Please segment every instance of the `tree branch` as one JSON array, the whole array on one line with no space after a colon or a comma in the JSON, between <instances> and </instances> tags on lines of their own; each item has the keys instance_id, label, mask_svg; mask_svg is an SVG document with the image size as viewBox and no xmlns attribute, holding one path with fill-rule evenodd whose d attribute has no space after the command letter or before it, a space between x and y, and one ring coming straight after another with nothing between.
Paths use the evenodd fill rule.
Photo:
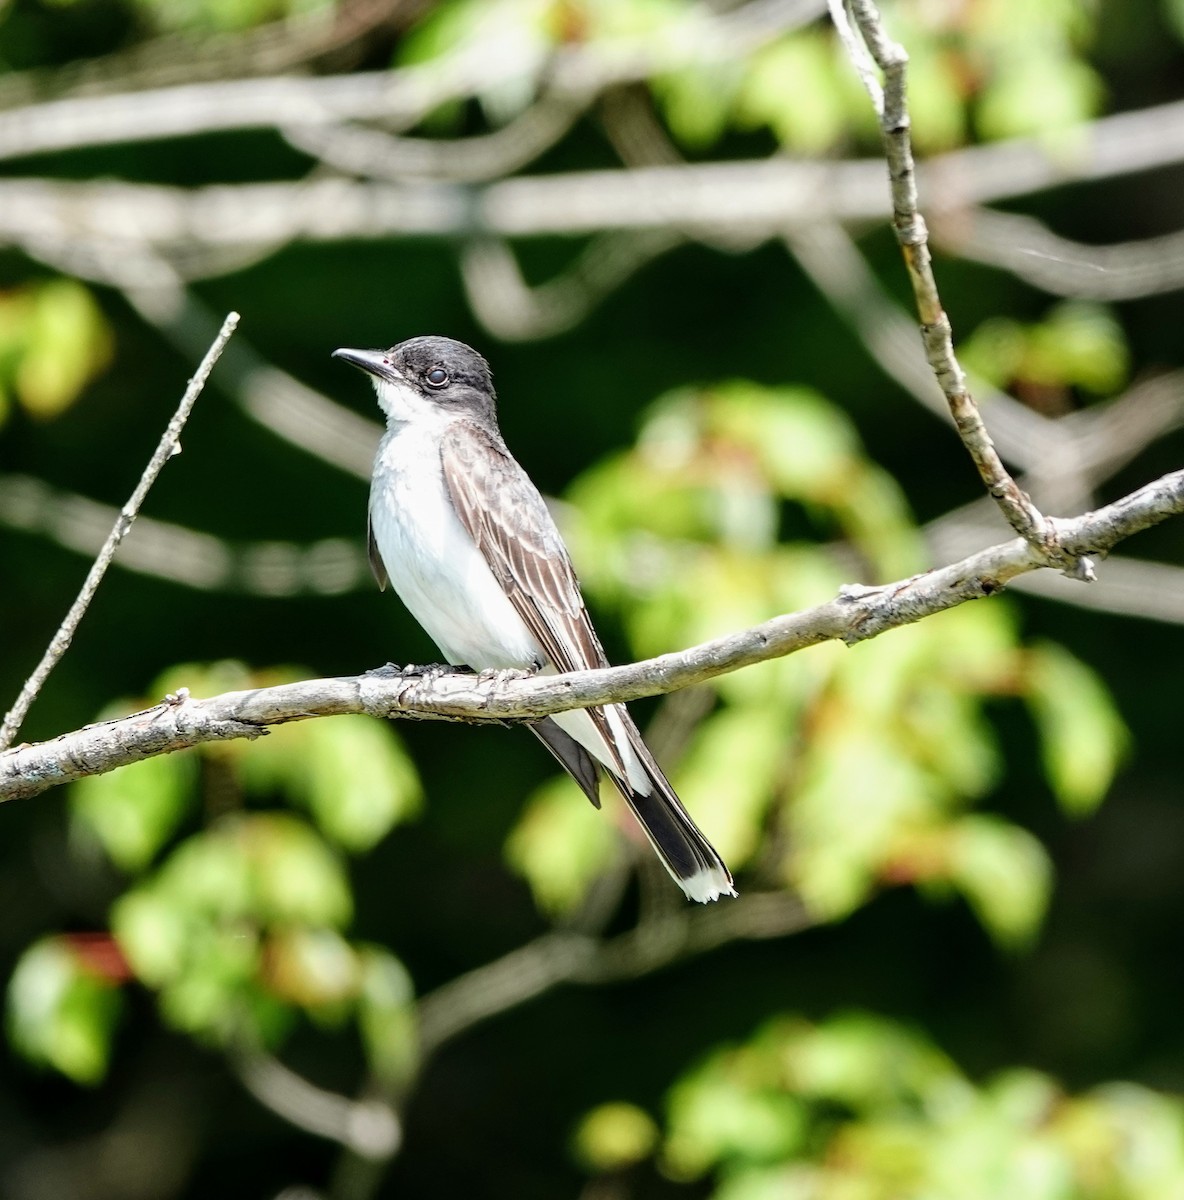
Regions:
<instances>
[{"instance_id":1,"label":"tree branch","mask_svg":"<svg viewBox=\"0 0 1184 1200\"><path fill-rule=\"evenodd\" d=\"M988 491L1014 530L1027 542L1058 553L1055 527L1017 485L1003 464L968 387L964 373L954 351L952 326L943 307L932 267L926 222L920 213L907 98L907 52L887 36L874 0L829 0L833 21L869 94L879 120L892 196L893 226L907 268L920 321L921 335L929 364L946 399L958 433ZM1093 578L1092 564L1084 557L1072 563L1066 557L1064 564L1085 582ZM844 3L849 5L861 38L857 40L847 18ZM868 61L868 54L883 74L882 89Z\"/></svg>"},{"instance_id":2,"label":"tree branch","mask_svg":"<svg viewBox=\"0 0 1184 1200\"><path fill-rule=\"evenodd\" d=\"M1052 519L1059 551L1016 540L986 549L959 562L891 584L875 587L849 586L830 602L688 649L627 666L544 677L482 677L460 674L402 674L392 669L355 677L313 680L195 700L184 692L140 713L85 727L44 743L19 747L0 754L0 800L35 795L56 785L153 756L213 741L259 737L269 725L319 716L365 713L375 716L485 722L532 720L556 712L665 693L829 640L841 640L850 645L971 600L995 594L1017 575L1061 563L1063 555L1103 554L1129 536L1184 510L1184 469L1168 475L1099 510L1069 519Z\"/></svg>"},{"instance_id":3,"label":"tree branch","mask_svg":"<svg viewBox=\"0 0 1184 1200\"><path fill-rule=\"evenodd\" d=\"M293 1071L273 1056L259 1051L234 1057L233 1065L244 1086L262 1105L304 1131L336 1141L367 1159L386 1160L396 1153L402 1141L401 1123L392 1105L379 1098L355 1100L320 1087Z\"/></svg>"},{"instance_id":4,"label":"tree branch","mask_svg":"<svg viewBox=\"0 0 1184 1200\"><path fill-rule=\"evenodd\" d=\"M0 726L0 749L7 748L19 729L30 706L51 672L67 649L121 542L131 527L148 492L168 460L180 451L179 438L185 423L213 368L239 321L239 314L232 312L225 319L219 332L189 383L178 407L129 500L124 506L90 570L77 597L50 643L37 667L26 681L16 701Z\"/></svg>"},{"instance_id":5,"label":"tree branch","mask_svg":"<svg viewBox=\"0 0 1184 1200\"><path fill-rule=\"evenodd\" d=\"M814 923L814 919L795 897L783 891L747 895L743 904L692 910L680 908L605 941L581 933L551 932L439 987L419 1001L420 1050L425 1059L447 1041L482 1021L527 1002L564 983L591 985L636 978L731 941L776 938L801 931Z\"/></svg>"}]
</instances>

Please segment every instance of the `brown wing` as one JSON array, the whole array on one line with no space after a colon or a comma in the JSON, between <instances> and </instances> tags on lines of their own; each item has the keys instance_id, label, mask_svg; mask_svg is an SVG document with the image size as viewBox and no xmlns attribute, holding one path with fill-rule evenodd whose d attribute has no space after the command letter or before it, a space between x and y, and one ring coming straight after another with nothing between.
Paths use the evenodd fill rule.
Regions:
<instances>
[{"instance_id":1,"label":"brown wing","mask_svg":"<svg viewBox=\"0 0 1184 1200\"><path fill-rule=\"evenodd\" d=\"M389 582L389 576L374 537L371 515L368 508L367 517L367 555L372 572L381 591L385 590Z\"/></svg>"},{"instance_id":2,"label":"brown wing","mask_svg":"<svg viewBox=\"0 0 1184 1200\"><path fill-rule=\"evenodd\" d=\"M512 603L559 672L608 666L604 652L587 616L574 568L549 511L534 485L496 436L471 422L457 422L443 435L441 453L444 478L458 515Z\"/></svg>"},{"instance_id":3,"label":"brown wing","mask_svg":"<svg viewBox=\"0 0 1184 1200\"><path fill-rule=\"evenodd\" d=\"M441 457L444 477L457 514L516 609L556 670L564 672L608 666L606 656L588 617L572 563L553 520L536 488L496 435L469 421L455 423L442 438ZM624 771L605 716L601 709L588 709L623 775Z\"/></svg>"}]
</instances>

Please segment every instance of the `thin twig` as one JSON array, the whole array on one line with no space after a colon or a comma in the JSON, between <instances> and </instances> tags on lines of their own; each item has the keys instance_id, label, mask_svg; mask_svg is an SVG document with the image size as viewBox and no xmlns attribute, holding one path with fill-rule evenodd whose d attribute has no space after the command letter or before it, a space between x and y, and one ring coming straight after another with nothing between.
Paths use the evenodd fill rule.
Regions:
<instances>
[{"instance_id":1,"label":"thin twig","mask_svg":"<svg viewBox=\"0 0 1184 1200\"><path fill-rule=\"evenodd\" d=\"M235 1057L233 1064L242 1083L262 1105L304 1131L336 1141L366 1158L385 1161L396 1153L402 1140L402 1129L398 1116L391 1105L378 1098L355 1100L320 1087L293 1071L275 1057L261 1051Z\"/></svg>"},{"instance_id":2,"label":"thin twig","mask_svg":"<svg viewBox=\"0 0 1184 1200\"><path fill-rule=\"evenodd\" d=\"M902 250L916 302L927 359L946 398L956 429L984 484L1014 530L1029 543L1054 552L1058 550L1055 526L1044 516L1007 471L996 450L969 389L953 348L951 323L941 304L929 251L927 226L919 210L907 99L907 52L887 36L874 0L847 0L866 51L859 50L843 10L844 0L829 0L833 19L876 108L886 155L893 205L893 227ZM1077 577L1087 581L1093 578L1092 564L1086 559L1069 560L1066 556L1063 563ZM867 51L883 74L883 91L865 69Z\"/></svg>"},{"instance_id":3,"label":"thin twig","mask_svg":"<svg viewBox=\"0 0 1184 1200\"><path fill-rule=\"evenodd\" d=\"M772 939L798 933L816 921L795 897L785 892L747 894L741 904L693 910L681 908L607 940L566 932L549 933L447 983L418 1001L421 1051L425 1059L447 1041L480 1022L525 1003L564 983L596 985L645 976L685 958L701 954L731 941Z\"/></svg>"},{"instance_id":4,"label":"thin twig","mask_svg":"<svg viewBox=\"0 0 1184 1200\"><path fill-rule=\"evenodd\" d=\"M1180 469L1099 510L1073 518L1055 520L1058 549L1045 549L1017 539L982 551L957 563L879 587L849 586L830 602L688 649L627 666L549 676L485 678L460 674L377 672L358 677L313 680L223 695L199 701L181 693L143 712L77 730L47 742L0 752L0 800L35 795L57 785L156 755L214 741L261 736L269 725L321 716L361 713L384 718L417 718L475 722L528 720L566 710L662 694L832 639L854 644L974 599L997 594L1015 577L1045 567L1059 567L1064 555L1104 554L1120 541L1171 516L1184 513L1184 471Z\"/></svg>"},{"instance_id":5,"label":"thin twig","mask_svg":"<svg viewBox=\"0 0 1184 1200\"><path fill-rule=\"evenodd\" d=\"M0 751L10 746L30 706L49 675L68 647L120 543L131 527L148 492L168 459L180 451L179 439L181 431L208 377L239 321L239 314L231 312L188 385L180 403L130 499L125 505L91 568L77 597L50 643L37 667L27 680L0 728Z\"/></svg>"},{"instance_id":6,"label":"thin twig","mask_svg":"<svg viewBox=\"0 0 1184 1200\"><path fill-rule=\"evenodd\" d=\"M1184 289L1184 231L1114 244L1088 244L1061 237L1036 217L981 208L938 224L935 233L939 245L958 256L1004 269L1050 294L1103 301L1123 301Z\"/></svg>"}]
</instances>

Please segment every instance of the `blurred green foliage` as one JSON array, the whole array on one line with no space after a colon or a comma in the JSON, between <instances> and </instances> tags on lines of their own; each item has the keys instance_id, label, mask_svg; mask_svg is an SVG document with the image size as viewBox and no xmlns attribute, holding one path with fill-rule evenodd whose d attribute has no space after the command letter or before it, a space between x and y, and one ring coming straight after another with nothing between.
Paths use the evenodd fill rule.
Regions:
<instances>
[{"instance_id":1,"label":"blurred green foliage","mask_svg":"<svg viewBox=\"0 0 1184 1200\"><path fill-rule=\"evenodd\" d=\"M1022 392L1036 387L1060 393L1074 387L1098 395L1110 395L1125 383L1129 372L1129 353L1122 327L1106 307L1084 302L1067 302L1054 306L1043 321L1026 324L1007 317L993 317L978 327L959 350L965 367L997 386Z\"/></svg>"},{"instance_id":2,"label":"blurred green foliage","mask_svg":"<svg viewBox=\"0 0 1184 1200\"><path fill-rule=\"evenodd\" d=\"M113 351L110 329L89 289L72 279L50 279L0 291L0 426L13 400L34 417L55 418L72 404L91 381L108 366Z\"/></svg>"},{"instance_id":3,"label":"blurred green foliage","mask_svg":"<svg viewBox=\"0 0 1184 1200\"><path fill-rule=\"evenodd\" d=\"M716 1050L680 1078L668 1092L665 1130L656 1145L662 1172L679 1181L710 1177L712 1200L922 1200L926 1197L977 1200L1006 1196L1030 1200L1157 1200L1175 1193L1184 1174L1184 1102L1143 1087L1110 1084L1073 1096L1046 1075L1031 1069L1008 1069L979 1084L969 1079L921 1033L883 1018L853 1012L816 1023L794 1017L773 1018L744 1043ZM578 1156L588 1169L605 1173L631 1166L649 1155L654 1141L647 1114L631 1106L611 1103L588 1113L577 1134Z\"/></svg>"},{"instance_id":4,"label":"blurred green foliage","mask_svg":"<svg viewBox=\"0 0 1184 1200\"><path fill-rule=\"evenodd\" d=\"M965 143L972 128L985 140L1037 134L1071 151L1073 131L1099 112L1105 91L1097 71L1083 57L1097 34L1097 5L1063 0L1034 4L1016 0L981 0L969 7L904 0L883 5L895 38L908 47L912 125L916 145L923 151L940 151ZM789 33L754 51L745 62L707 63L654 75L649 84L670 132L686 147L699 151L715 146L729 132L767 129L785 149L805 155L825 154L852 140L875 141L876 127L867 100L841 47L827 31L810 28ZM607 45L643 35L677 39L693 30L702 13L680 0L448 0L438 6L403 45L400 62L425 62L447 54L486 53L530 67L514 85L495 84L480 95L488 117L499 124L522 110L541 90L546 54L566 44L600 40ZM459 120L461 106L448 105L437 117Z\"/></svg>"},{"instance_id":5,"label":"blurred green foliage","mask_svg":"<svg viewBox=\"0 0 1184 1200\"><path fill-rule=\"evenodd\" d=\"M121 965L114 979L97 974L61 939L42 940L25 952L9 986L10 1027L14 1044L25 1054L83 1082L96 1083L106 1070L118 1006L115 986L133 978L157 994L162 1019L172 1027L225 1047L275 1046L302 1013L316 1024L336 1027L353 1017L375 1073L400 1082L414 1065L413 990L406 970L388 950L347 939L355 903L342 849L359 854L419 809L419 780L390 724L349 716L279 727L256 743L223 743L155 758L82 781L71 790L76 839L96 843L129 877L129 886L110 908L111 950ZM175 667L154 683L151 694L168 694L183 680L198 695L254 687L300 677L293 669L251 672L240 664L224 661L205 668L192 664ZM288 812L248 807L280 798L309 811L314 824ZM106 717L143 707L125 702L108 710Z\"/></svg>"},{"instance_id":6,"label":"blurred green foliage","mask_svg":"<svg viewBox=\"0 0 1184 1200\"><path fill-rule=\"evenodd\" d=\"M1036 719L1050 786L1068 814L1091 812L1110 785L1125 743L1124 728L1096 675L1059 646L1024 647L1008 605L1000 601L957 609L849 650L834 644L725 676L711 685L716 700L694 730L672 775L677 790L734 870L750 868L752 879L794 888L818 919L844 918L886 885L919 884L929 896L960 892L996 941L1009 947L1029 943L1041 925L1052 882L1047 854L1033 834L1000 817L968 811L1000 783L1003 766L987 708L1002 697L1027 701ZM636 448L598 465L574 482L568 534L590 595L618 609L638 658L699 642L832 597L850 576L852 551L871 580L899 577L923 564L919 537L896 484L865 458L848 419L815 392L733 382L661 397L644 420ZM529 882L542 909L570 914L621 850L559 780L534 794L507 845L509 861ZM843 538L845 550L783 534L789 529Z\"/></svg>"}]
</instances>

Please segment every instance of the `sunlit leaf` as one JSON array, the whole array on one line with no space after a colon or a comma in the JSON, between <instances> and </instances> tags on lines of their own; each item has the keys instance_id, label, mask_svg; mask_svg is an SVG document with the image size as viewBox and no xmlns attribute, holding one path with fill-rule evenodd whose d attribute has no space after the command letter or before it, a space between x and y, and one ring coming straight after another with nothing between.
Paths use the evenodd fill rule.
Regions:
<instances>
[{"instance_id":1,"label":"sunlit leaf","mask_svg":"<svg viewBox=\"0 0 1184 1200\"><path fill-rule=\"evenodd\" d=\"M1104 93L1098 75L1088 64L1074 57L1057 53L1044 54L1019 52L988 82L981 96L977 111L977 125L985 138L994 139L1056 133L1071 129L1095 115ZM1073 145L1071 140L1062 147L1067 156L1072 157Z\"/></svg>"},{"instance_id":2,"label":"sunlit leaf","mask_svg":"<svg viewBox=\"0 0 1184 1200\"><path fill-rule=\"evenodd\" d=\"M752 56L738 102L737 121L743 127L769 126L784 146L803 153L816 154L833 146L845 131L847 116L842 94L836 86L837 67L846 66L838 61L833 41L823 33L809 32L782 39L760 50Z\"/></svg>"},{"instance_id":3,"label":"sunlit leaf","mask_svg":"<svg viewBox=\"0 0 1184 1200\"><path fill-rule=\"evenodd\" d=\"M961 819L951 832L950 859L950 879L965 895L987 930L1002 946L1024 946L1033 939L1045 914L1051 889L1051 865L1043 845L1030 833L1001 819L984 815L973 815Z\"/></svg>"},{"instance_id":4,"label":"sunlit leaf","mask_svg":"<svg viewBox=\"0 0 1184 1200\"><path fill-rule=\"evenodd\" d=\"M899 832L931 824L942 807L946 792L938 779L916 762L896 739L854 721L838 721L816 736L809 747L805 775L790 812L793 840L786 866L790 878L814 913L832 920L848 913L866 898L876 879L880 864L889 856Z\"/></svg>"},{"instance_id":5,"label":"sunlit leaf","mask_svg":"<svg viewBox=\"0 0 1184 1200\"><path fill-rule=\"evenodd\" d=\"M792 1153L799 1145L805 1132L806 1114L799 1100L763 1080L751 1078L743 1058L723 1050L673 1086L667 1100L669 1133L663 1156L664 1168L676 1178L695 1179L722 1160L775 1161Z\"/></svg>"},{"instance_id":6,"label":"sunlit leaf","mask_svg":"<svg viewBox=\"0 0 1184 1200\"><path fill-rule=\"evenodd\" d=\"M49 1065L77 1082L94 1085L105 1076L110 1055L112 1032L121 1007L120 993L111 983L86 967L64 939L48 938L35 943L22 954L8 986L8 1024L10 1039L19 1051L32 1061Z\"/></svg>"},{"instance_id":7,"label":"sunlit leaf","mask_svg":"<svg viewBox=\"0 0 1184 1200\"><path fill-rule=\"evenodd\" d=\"M358 1021L370 1069L390 1086L405 1086L417 1066L418 1044L413 982L402 963L382 947L365 946L358 949L358 959L361 970L361 985L357 1009Z\"/></svg>"},{"instance_id":8,"label":"sunlit leaf","mask_svg":"<svg viewBox=\"0 0 1184 1200\"><path fill-rule=\"evenodd\" d=\"M608 814L595 811L574 785L564 777L543 784L530 798L517 824L507 840L505 850L507 861L529 884L537 904L547 912L559 914L571 911L583 898L594 881L607 867L619 850L617 833Z\"/></svg>"},{"instance_id":9,"label":"sunlit leaf","mask_svg":"<svg viewBox=\"0 0 1184 1200\"><path fill-rule=\"evenodd\" d=\"M161 989L160 1008L163 1017L173 1027L216 1041L254 1035L265 1041L264 1029L249 1027L249 1018L255 1010L248 997L256 987L260 958L259 940L248 930L198 925L191 931L187 945L185 969Z\"/></svg>"},{"instance_id":10,"label":"sunlit leaf","mask_svg":"<svg viewBox=\"0 0 1184 1200\"><path fill-rule=\"evenodd\" d=\"M658 1140L658 1129L652 1118L636 1105L624 1102L614 1102L600 1105L584 1116L573 1138L576 1157L589 1169L599 1172L620 1170L643 1160L651 1154Z\"/></svg>"},{"instance_id":11,"label":"sunlit leaf","mask_svg":"<svg viewBox=\"0 0 1184 1200\"><path fill-rule=\"evenodd\" d=\"M336 932L328 929L289 926L280 928L267 939L264 954L267 987L280 999L304 1008L338 1005L354 997L359 985L359 963L353 948Z\"/></svg>"},{"instance_id":12,"label":"sunlit leaf","mask_svg":"<svg viewBox=\"0 0 1184 1200\"><path fill-rule=\"evenodd\" d=\"M17 368L15 378L16 390L26 408L34 415L45 418L56 416L73 402L86 384L108 365L112 352L112 339L107 323L89 290L76 281L63 279L46 282L35 289L29 315L26 348Z\"/></svg>"},{"instance_id":13,"label":"sunlit leaf","mask_svg":"<svg viewBox=\"0 0 1184 1200\"><path fill-rule=\"evenodd\" d=\"M1024 377L1038 383L1066 383L1079 386L1098 394L1109 394L1124 384L1129 368L1129 353L1123 329L1109 310L1101 305L1077 301L1054 306L1045 321L1032 328L1022 370Z\"/></svg>"},{"instance_id":14,"label":"sunlit leaf","mask_svg":"<svg viewBox=\"0 0 1184 1200\"><path fill-rule=\"evenodd\" d=\"M774 798L774 785L785 762L793 731L778 708L729 708L708 718L698 730L689 752L677 771L678 793L698 823L712 831L712 842L733 870L748 862L760 844L763 820Z\"/></svg>"},{"instance_id":15,"label":"sunlit leaf","mask_svg":"<svg viewBox=\"0 0 1184 1200\"><path fill-rule=\"evenodd\" d=\"M352 896L344 868L339 858L313 830L296 818L280 814L252 816L238 823L231 836L242 841L249 856L253 889L253 909L265 921L304 923L339 928L345 925L352 915Z\"/></svg>"},{"instance_id":16,"label":"sunlit leaf","mask_svg":"<svg viewBox=\"0 0 1184 1200\"><path fill-rule=\"evenodd\" d=\"M1091 669L1060 646L1044 642L1029 653L1026 697L1040 732L1046 775L1061 805L1071 815L1084 815L1094 810L1105 795L1127 748L1129 735L1103 683Z\"/></svg>"},{"instance_id":17,"label":"sunlit leaf","mask_svg":"<svg viewBox=\"0 0 1184 1200\"><path fill-rule=\"evenodd\" d=\"M655 79L651 83L672 133L679 142L696 149L706 148L718 141L727 128L741 83L742 73L735 64L728 64L728 69L706 69L702 67L670 73Z\"/></svg>"},{"instance_id":18,"label":"sunlit leaf","mask_svg":"<svg viewBox=\"0 0 1184 1200\"><path fill-rule=\"evenodd\" d=\"M386 723L362 716L348 716L309 723L299 758L300 776L291 780L297 794L304 797L322 832L352 852L367 850L377 843L393 826L417 814L422 799L418 777L397 736Z\"/></svg>"},{"instance_id":19,"label":"sunlit leaf","mask_svg":"<svg viewBox=\"0 0 1184 1200\"><path fill-rule=\"evenodd\" d=\"M191 751L151 757L109 773L85 777L74 785L71 796L72 808L76 820L97 838L114 863L126 871L139 871L146 867L174 833L195 799L198 761Z\"/></svg>"},{"instance_id":20,"label":"sunlit leaf","mask_svg":"<svg viewBox=\"0 0 1184 1200\"><path fill-rule=\"evenodd\" d=\"M195 916L173 897L152 886L145 886L126 893L116 901L111 910L111 928L137 977L148 986L159 987L182 974L189 952L189 937L195 926Z\"/></svg>"},{"instance_id":21,"label":"sunlit leaf","mask_svg":"<svg viewBox=\"0 0 1184 1200\"><path fill-rule=\"evenodd\" d=\"M960 1088L963 1080L952 1062L918 1033L898 1023L867 1013L843 1013L815 1026L800 1020L776 1020L759 1030L749 1045L775 1055L789 1087L797 1093L845 1106L854 1111L871 1111L940 1088L944 1091Z\"/></svg>"}]
</instances>

